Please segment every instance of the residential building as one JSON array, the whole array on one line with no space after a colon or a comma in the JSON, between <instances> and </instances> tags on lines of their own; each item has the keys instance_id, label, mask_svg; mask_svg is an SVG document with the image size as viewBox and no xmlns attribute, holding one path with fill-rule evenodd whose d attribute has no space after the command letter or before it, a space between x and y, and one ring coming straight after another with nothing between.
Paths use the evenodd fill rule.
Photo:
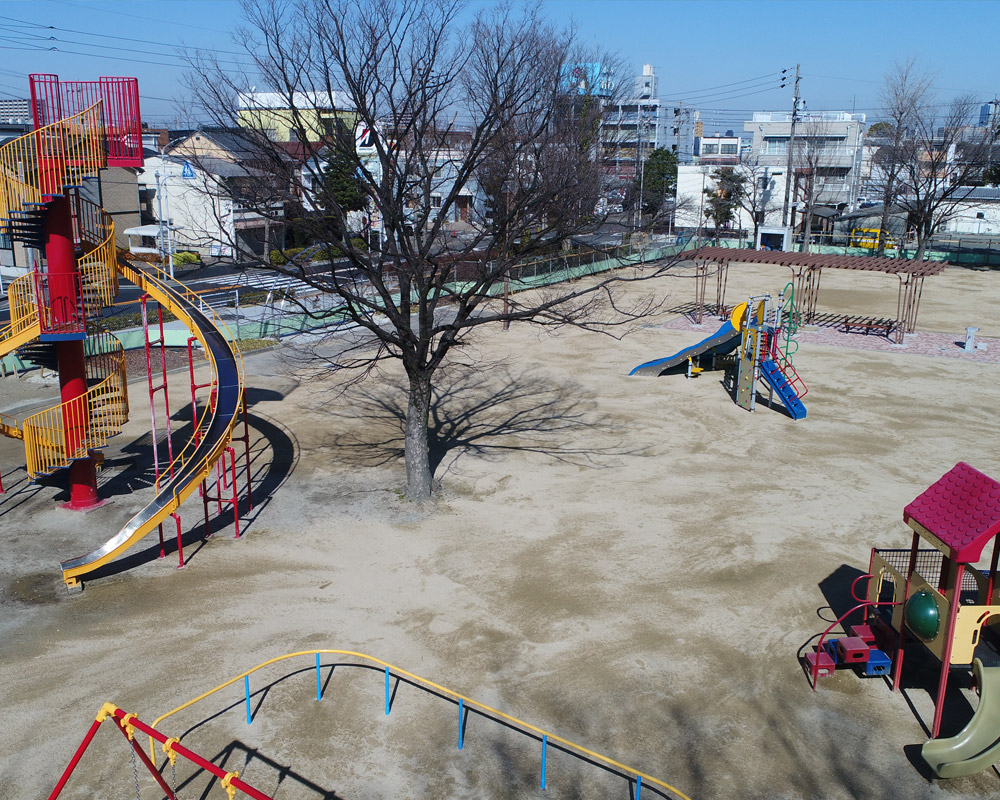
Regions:
<instances>
[{"instance_id":1,"label":"residential building","mask_svg":"<svg viewBox=\"0 0 1000 800\"><path fill-rule=\"evenodd\" d=\"M430 209L443 207L444 201L454 190L460 164L465 158L466 147L471 140L471 131L453 130L443 136L446 145L435 149L421 159L431 173L430 190ZM446 223L466 223L481 220L486 214L486 198L475 176L471 176L465 183L448 212ZM318 157L307 162L302 169L303 207L308 213L320 210L316 197L318 179L327 167L322 152ZM359 159L375 182L381 179L382 169L373 138L369 136L361 136L355 140ZM376 208L370 208L364 211L348 212L348 223L356 232L381 231L381 218ZM423 205L423 197L416 196L406 200L406 212L408 219ZM406 162L406 151L400 152L400 160ZM392 126L387 123L385 130L392 131Z\"/></svg>"},{"instance_id":2,"label":"residential building","mask_svg":"<svg viewBox=\"0 0 1000 800\"><path fill-rule=\"evenodd\" d=\"M346 94L336 91L330 93L300 92L289 95L272 92L258 92L240 93L237 98L238 106L238 122L240 126L266 132L271 141L280 142L297 141L304 132L306 141L317 142L337 132L353 132L357 122L357 116Z\"/></svg>"},{"instance_id":3,"label":"residential building","mask_svg":"<svg viewBox=\"0 0 1000 800\"><path fill-rule=\"evenodd\" d=\"M980 110L979 127L993 127L1000 122L1000 99L996 99L982 105Z\"/></svg>"},{"instance_id":4,"label":"residential building","mask_svg":"<svg viewBox=\"0 0 1000 800\"><path fill-rule=\"evenodd\" d=\"M727 130L724 136L716 133L712 136L699 136L695 138L694 147L695 163L701 164L722 165L732 166L740 163L740 155L742 147L742 139L734 134L733 130Z\"/></svg>"},{"instance_id":5,"label":"residential building","mask_svg":"<svg viewBox=\"0 0 1000 800\"><path fill-rule=\"evenodd\" d=\"M812 181L813 207L853 208L857 201L861 168L866 114L845 112L801 112L797 118L792 166L793 178L791 203L800 202L804 195L806 181ZM752 121L745 123L744 130L753 136L751 155L762 165L778 169L787 169L792 119L791 112L754 112Z\"/></svg>"},{"instance_id":6,"label":"residential building","mask_svg":"<svg viewBox=\"0 0 1000 800\"><path fill-rule=\"evenodd\" d=\"M156 240L161 222L170 228L175 252L187 250L210 256L238 257L242 254L261 255L280 244L284 236L284 203L278 200L271 204L260 201L257 191L259 180L255 169L230 159L213 156L187 157L172 150L164 156L147 150L142 173L139 177L141 200L144 212L142 225L125 231L133 238L132 247L162 247ZM210 150L219 146L212 140ZM265 206L270 213L259 213ZM135 237L142 238L141 243L134 242Z\"/></svg>"},{"instance_id":7,"label":"residential building","mask_svg":"<svg viewBox=\"0 0 1000 800\"><path fill-rule=\"evenodd\" d=\"M961 187L955 194L955 204L949 219L944 222L939 232L943 233L985 235L1000 236L1000 187Z\"/></svg>"}]
</instances>

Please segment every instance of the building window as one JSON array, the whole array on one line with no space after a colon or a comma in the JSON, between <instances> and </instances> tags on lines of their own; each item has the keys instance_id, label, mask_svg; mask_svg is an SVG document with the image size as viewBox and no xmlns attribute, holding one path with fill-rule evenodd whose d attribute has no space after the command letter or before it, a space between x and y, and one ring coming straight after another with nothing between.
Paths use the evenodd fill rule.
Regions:
<instances>
[{"instance_id":1,"label":"building window","mask_svg":"<svg viewBox=\"0 0 1000 800\"><path fill-rule=\"evenodd\" d=\"M724 155L733 155L737 154L737 144L722 144L720 152Z\"/></svg>"},{"instance_id":2,"label":"building window","mask_svg":"<svg viewBox=\"0 0 1000 800\"><path fill-rule=\"evenodd\" d=\"M715 155L719 153L719 144L702 144L701 151L703 155Z\"/></svg>"},{"instance_id":3,"label":"building window","mask_svg":"<svg viewBox=\"0 0 1000 800\"><path fill-rule=\"evenodd\" d=\"M977 212L976 215L976 219L985 219L985 213L983 212Z\"/></svg>"},{"instance_id":4,"label":"building window","mask_svg":"<svg viewBox=\"0 0 1000 800\"><path fill-rule=\"evenodd\" d=\"M783 155L787 154L788 144L788 138L769 138L764 138L764 154L769 155Z\"/></svg>"},{"instance_id":5,"label":"building window","mask_svg":"<svg viewBox=\"0 0 1000 800\"><path fill-rule=\"evenodd\" d=\"M442 205L442 199L440 195L431 195L431 206L434 208L440 208Z\"/></svg>"}]
</instances>

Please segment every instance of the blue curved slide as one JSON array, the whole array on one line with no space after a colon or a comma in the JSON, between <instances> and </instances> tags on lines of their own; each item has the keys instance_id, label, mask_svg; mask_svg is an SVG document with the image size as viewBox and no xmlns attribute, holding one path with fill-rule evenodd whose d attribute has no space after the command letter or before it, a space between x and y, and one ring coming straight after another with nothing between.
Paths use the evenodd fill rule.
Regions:
<instances>
[{"instance_id":1,"label":"blue curved slide","mask_svg":"<svg viewBox=\"0 0 1000 800\"><path fill-rule=\"evenodd\" d=\"M659 376L671 368L686 362L688 358L698 356L709 356L725 354L734 350L739 344L741 336L738 330L733 326L732 322L727 320L716 332L697 344L680 351L672 356L651 361L638 365L630 371L629 375L650 375Z\"/></svg>"}]
</instances>

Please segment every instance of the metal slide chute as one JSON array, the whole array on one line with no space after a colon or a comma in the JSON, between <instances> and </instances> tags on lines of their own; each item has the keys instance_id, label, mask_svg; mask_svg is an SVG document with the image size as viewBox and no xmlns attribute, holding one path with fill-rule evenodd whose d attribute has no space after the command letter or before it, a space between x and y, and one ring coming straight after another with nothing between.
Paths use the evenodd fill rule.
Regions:
<instances>
[{"instance_id":1,"label":"metal slide chute","mask_svg":"<svg viewBox=\"0 0 1000 800\"><path fill-rule=\"evenodd\" d=\"M164 480L152 501L142 509L113 537L90 553L62 562L63 578L68 585L77 584L82 576L110 562L139 541L172 514L209 474L231 441L233 428L243 403L244 379L242 361L215 321L200 309L197 300L179 285L155 274L151 268L120 259L118 266L121 273L183 322L203 346L212 370L215 389L215 403L209 406L201 426L201 437L192 437L165 473L173 477Z\"/></svg>"},{"instance_id":2,"label":"metal slide chute","mask_svg":"<svg viewBox=\"0 0 1000 800\"><path fill-rule=\"evenodd\" d=\"M733 351L739 345L742 321L747 305L741 302L732 312L729 319L714 333L702 341L671 356L643 363L632 369L628 375L649 375L658 376L670 369L685 363L689 358L704 356L722 355Z\"/></svg>"}]
</instances>

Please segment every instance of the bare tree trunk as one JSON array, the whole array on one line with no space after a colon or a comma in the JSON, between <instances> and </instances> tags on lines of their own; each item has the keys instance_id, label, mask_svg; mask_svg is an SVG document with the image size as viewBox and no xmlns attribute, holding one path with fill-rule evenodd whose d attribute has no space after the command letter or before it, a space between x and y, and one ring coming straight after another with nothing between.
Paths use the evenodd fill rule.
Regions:
<instances>
[{"instance_id":1,"label":"bare tree trunk","mask_svg":"<svg viewBox=\"0 0 1000 800\"><path fill-rule=\"evenodd\" d=\"M802 252L808 254L811 250L810 244L812 228L813 204L813 193L812 176L806 179L809 181L808 188L808 204L805 213L805 220L803 236L803 245Z\"/></svg>"},{"instance_id":2,"label":"bare tree trunk","mask_svg":"<svg viewBox=\"0 0 1000 800\"><path fill-rule=\"evenodd\" d=\"M407 480L407 497L414 502L423 502L430 498L432 486L432 479L429 459L428 436L428 425L431 394L431 375L422 371L416 371L409 374L409 385L407 413L405 423L405 461Z\"/></svg>"},{"instance_id":3,"label":"bare tree trunk","mask_svg":"<svg viewBox=\"0 0 1000 800\"><path fill-rule=\"evenodd\" d=\"M917 225L917 249L914 255L914 260L922 260L925 254L927 242L930 237L930 232L926 230L925 225Z\"/></svg>"}]
</instances>

